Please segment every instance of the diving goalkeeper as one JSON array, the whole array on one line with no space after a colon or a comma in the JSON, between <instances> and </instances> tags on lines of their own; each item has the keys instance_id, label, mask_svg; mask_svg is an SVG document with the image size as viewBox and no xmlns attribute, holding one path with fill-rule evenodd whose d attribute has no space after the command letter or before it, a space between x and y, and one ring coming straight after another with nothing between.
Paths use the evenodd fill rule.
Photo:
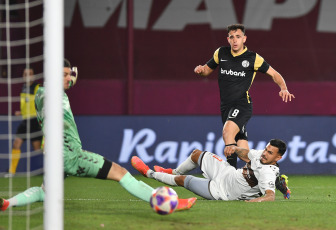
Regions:
<instances>
[{"instance_id":1,"label":"diving goalkeeper","mask_svg":"<svg viewBox=\"0 0 336 230\"><path fill-rule=\"evenodd\" d=\"M64 131L64 144L63 148L64 166L65 174L80 177L90 177L100 179L104 179L117 181L123 188L133 195L147 202L149 202L152 192L154 189L141 181L136 180L127 170L116 163L108 160L98 154L83 150L82 147L77 128L71 109L68 97L64 92L63 97ZM0 198L0 210L4 211L9 207L26 205L33 202L44 201L45 192L43 185L40 187L34 187L30 188L24 192L19 194L8 200ZM64 90L67 90L76 84L78 73L76 67L71 68L70 62L65 59L64 62ZM45 118L44 109L44 103L45 91L44 87L40 87L37 92L35 98L35 105L38 119L43 131ZM190 198L188 199L179 199L177 210L182 210L191 208L196 201L196 198Z\"/></svg>"}]
</instances>

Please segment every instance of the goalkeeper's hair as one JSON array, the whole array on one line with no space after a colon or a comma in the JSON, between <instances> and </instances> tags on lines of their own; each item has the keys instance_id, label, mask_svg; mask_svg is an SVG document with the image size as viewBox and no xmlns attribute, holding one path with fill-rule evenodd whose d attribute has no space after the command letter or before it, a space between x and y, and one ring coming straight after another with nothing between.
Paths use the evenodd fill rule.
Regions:
<instances>
[{"instance_id":1,"label":"goalkeeper's hair","mask_svg":"<svg viewBox=\"0 0 336 230\"><path fill-rule=\"evenodd\" d=\"M227 32L229 33L231 31L235 31L239 29L242 31L245 36L245 26L242 24L233 24L228 26L227 27Z\"/></svg>"},{"instance_id":2,"label":"goalkeeper's hair","mask_svg":"<svg viewBox=\"0 0 336 230\"><path fill-rule=\"evenodd\" d=\"M271 144L269 145L271 145L278 148L278 151L281 156L284 156L282 155L286 152L287 146L285 142L279 139L271 139L269 143Z\"/></svg>"},{"instance_id":3,"label":"goalkeeper's hair","mask_svg":"<svg viewBox=\"0 0 336 230\"><path fill-rule=\"evenodd\" d=\"M69 60L65 59L64 60L64 67L69 68L71 68L71 65Z\"/></svg>"}]
</instances>

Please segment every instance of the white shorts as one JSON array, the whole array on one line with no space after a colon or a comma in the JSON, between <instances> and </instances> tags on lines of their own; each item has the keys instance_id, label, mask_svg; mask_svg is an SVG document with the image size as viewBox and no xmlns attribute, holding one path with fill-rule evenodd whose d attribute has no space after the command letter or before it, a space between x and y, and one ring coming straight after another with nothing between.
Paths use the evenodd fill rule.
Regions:
<instances>
[{"instance_id":1,"label":"white shorts","mask_svg":"<svg viewBox=\"0 0 336 230\"><path fill-rule=\"evenodd\" d=\"M209 152L205 152L205 153L201 155L199 164L205 178L207 178L211 180L209 187L210 192L213 197L217 200L237 200L236 194L232 194L233 187L236 183L236 169L224 160L217 155Z\"/></svg>"}]
</instances>

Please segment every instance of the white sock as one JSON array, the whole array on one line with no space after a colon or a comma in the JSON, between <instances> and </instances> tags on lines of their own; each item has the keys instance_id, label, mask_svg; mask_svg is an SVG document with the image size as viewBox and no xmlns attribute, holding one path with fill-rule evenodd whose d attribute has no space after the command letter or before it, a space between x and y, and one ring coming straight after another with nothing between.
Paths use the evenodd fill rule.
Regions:
<instances>
[{"instance_id":1,"label":"white sock","mask_svg":"<svg viewBox=\"0 0 336 230\"><path fill-rule=\"evenodd\" d=\"M146 174L148 178L154 178L152 174L154 173L154 171L150 169L149 169Z\"/></svg>"},{"instance_id":2,"label":"white sock","mask_svg":"<svg viewBox=\"0 0 336 230\"><path fill-rule=\"evenodd\" d=\"M18 206L22 206L33 203L37 202L41 202L44 201L45 193L42 188L43 187L31 187L23 192L16 195L8 200L10 202L9 207Z\"/></svg>"},{"instance_id":3,"label":"white sock","mask_svg":"<svg viewBox=\"0 0 336 230\"><path fill-rule=\"evenodd\" d=\"M8 198L9 204L8 208L12 207L15 206L13 207L17 206L17 202L18 203L16 198L14 197L13 197L9 199Z\"/></svg>"},{"instance_id":4,"label":"white sock","mask_svg":"<svg viewBox=\"0 0 336 230\"><path fill-rule=\"evenodd\" d=\"M175 175L183 175L192 170L196 168L197 166L197 164L192 161L191 156L190 154L189 157L183 162L175 169L174 169L172 173Z\"/></svg>"},{"instance_id":5,"label":"white sock","mask_svg":"<svg viewBox=\"0 0 336 230\"><path fill-rule=\"evenodd\" d=\"M168 173L154 172L153 170L149 170L152 171L148 174L151 174L147 177L152 178L154 178L156 180L172 186L177 186L177 185L174 179L175 179L176 175L166 174Z\"/></svg>"}]
</instances>

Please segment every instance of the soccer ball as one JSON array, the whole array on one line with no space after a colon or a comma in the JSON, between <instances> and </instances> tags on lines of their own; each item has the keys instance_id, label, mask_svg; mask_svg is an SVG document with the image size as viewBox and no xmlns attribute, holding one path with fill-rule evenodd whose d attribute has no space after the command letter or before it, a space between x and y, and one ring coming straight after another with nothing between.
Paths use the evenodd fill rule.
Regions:
<instances>
[{"instance_id":1,"label":"soccer ball","mask_svg":"<svg viewBox=\"0 0 336 230\"><path fill-rule=\"evenodd\" d=\"M150 204L153 210L157 213L161 215L165 215L173 213L176 208L177 208L178 204L178 196L176 192L171 188L164 186L163 186L154 190L150 199Z\"/></svg>"}]
</instances>

